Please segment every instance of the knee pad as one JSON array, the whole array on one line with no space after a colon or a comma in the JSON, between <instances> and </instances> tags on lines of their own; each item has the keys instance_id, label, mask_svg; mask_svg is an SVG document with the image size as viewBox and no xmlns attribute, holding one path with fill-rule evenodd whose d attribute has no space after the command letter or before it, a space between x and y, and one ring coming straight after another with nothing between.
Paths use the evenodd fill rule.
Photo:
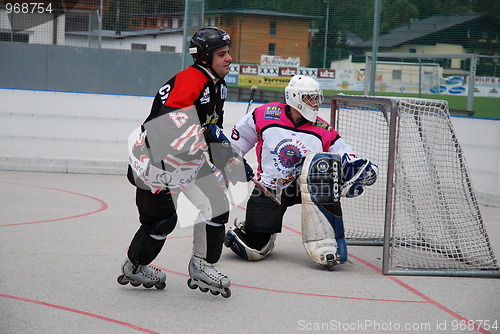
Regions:
<instances>
[{"instance_id":1,"label":"knee pad","mask_svg":"<svg viewBox=\"0 0 500 334\"><path fill-rule=\"evenodd\" d=\"M177 215L175 212L170 218L161 220L152 225L150 231L150 236L155 239L160 240L162 240L166 239L167 235L171 233L174 229L176 225L177 221Z\"/></svg>"},{"instance_id":2,"label":"knee pad","mask_svg":"<svg viewBox=\"0 0 500 334\"><path fill-rule=\"evenodd\" d=\"M150 235L151 226L141 225L139 229L134 236L127 252L128 257L134 265L146 265L152 262L160 252L165 242L165 238L163 239L154 238L154 237Z\"/></svg>"},{"instance_id":3,"label":"knee pad","mask_svg":"<svg viewBox=\"0 0 500 334\"><path fill-rule=\"evenodd\" d=\"M259 250L249 247L245 242L238 234L237 230L229 229L227 233L226 232L225 243L226 247L228 247L236 254L242 258L249 261L257 261L263 259L268 256L271 251L273 250L276 237L276 233L272 234L271 235L268 242L265 244L261 250Z\"/></svg>"}]
</instances>

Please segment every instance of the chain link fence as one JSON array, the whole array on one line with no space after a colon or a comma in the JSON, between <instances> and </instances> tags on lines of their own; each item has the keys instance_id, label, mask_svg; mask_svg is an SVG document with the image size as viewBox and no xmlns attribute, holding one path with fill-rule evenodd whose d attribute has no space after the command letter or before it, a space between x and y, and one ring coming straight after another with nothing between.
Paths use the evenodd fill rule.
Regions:
<instances>
[{"instance_id":1,"label":"chain link fence","mask_svg":"<svg viewBox=\"0 0 500 334\"><path fill-rule=\"evenodd\" d=\"M363 93L369 77L376 81L375 89L379 93L415 93L415 86L425 87L424 94L433 94L467 96L472 79L476 96L500 97L500 0L455 1L450 0L434 1L400 0L396 1L362 0L313 0L309 1L287 0L262 1L258 0L172 0L168 1L122 0L41 1L35 2L10 1L3 0L0 6L0 41L104 49L151 52L176 53L183 55L183 68L193 62L186 51L191 36L201 26L218 26L231 34L233 65L227 80L228 84L243 87L258 85L261 89L282 90L291 75L300 73L316 77L325 90L356 92ZM374 26L380 31L375 40L381 53L399 53L398 59L381 59L375 76L371 78L367 71L366 54L373 51ZM471 61L450 58L418 60L414 57L404 58L404 54L477 54L477 63L471 69ZM380 17L375 16L377 3L380 7Z\"/></svg>"}]
</instances>

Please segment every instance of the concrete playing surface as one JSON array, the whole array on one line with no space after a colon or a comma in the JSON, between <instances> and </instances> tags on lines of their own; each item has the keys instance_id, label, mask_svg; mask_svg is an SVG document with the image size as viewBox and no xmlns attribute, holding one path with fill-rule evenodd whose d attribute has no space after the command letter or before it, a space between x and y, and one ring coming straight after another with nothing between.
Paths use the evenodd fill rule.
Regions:
<instances>
[{"instance_id":1,"label":"concrete playing surface","mask_svg":"<svg viewBox=\"0 0 500 334\"><path fill-rule=\"evenodd\" d=\"M1 218L0 227L0 333L226 333L470 333L479 332L469 322L483 325L482 333L500 333L500 280L491 278L384 276L381 272L382 246L348 246L351 264L340 265L333 273L316 265L308 257L301 243L300 230L300 206L295 206L287 212L284 232L278 236L274 252L266 260L249 263L241 260L225 247L218 268L232 279L232 296L227 299L187 288L187 265L191 254L192 228L178 226L168 239L162 252L153 264L167 272L167 289L161 290L121 286L116 281L130 241L138 226L133 188L123 175L68 174L0 171ZM500 253L500 208L480 207L497 259ZM179 207L183 224L197 211L189 203L181 201ZM230 217L243 217L244 207L236 202Z\"/></svg>"}]
</instances>

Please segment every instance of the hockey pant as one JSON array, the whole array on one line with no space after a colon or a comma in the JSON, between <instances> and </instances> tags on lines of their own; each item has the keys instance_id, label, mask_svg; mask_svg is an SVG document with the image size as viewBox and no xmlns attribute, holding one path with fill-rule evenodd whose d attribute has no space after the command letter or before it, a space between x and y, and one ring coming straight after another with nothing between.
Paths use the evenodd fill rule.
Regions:
<instances>
[{"instance_id":1,"label":"hockey pant","mask_svg":"<svg viewBox=\"0 0 500 334\"><path fill-rule=\"evenodd\" d=\"M245 221L240 223L236 228L228 233L229 238L227 246L235 253L245 260L255 261L263 259L268 256L273 249L277 234L282 231L283 218L288 207L301 203L300 195L298 189L298 183L294 182L290 186L283 189L280 199L282 204L280 206L267 196L257 187L255 187L247 203L247 208Z\"/></svg>"},{"instance_id":2,"label":"hockey pant","mask_svg":"<svg viewBox=\"0 0 500 334\"><path fill-rule=\"evenodd\" d=\"M214 175L210 173L204 173L205 177L200 177L182 191L189 200L200 211L193 227L193 255L203 258L210 263L216 263L220 258L224 241L225 225L229 217L229 205L226 195ZM176 208L179 192L172 192L168 189L155 195L151 191L138 187L136 191L136 201L141 225L131 242L128 252L128 257L133 264L145 265L150 263L157 257L164 245L166 237L175 229L177 221L177 212ZM209 168L207 164L201 168Z\"/></svg>"}]
</instances>

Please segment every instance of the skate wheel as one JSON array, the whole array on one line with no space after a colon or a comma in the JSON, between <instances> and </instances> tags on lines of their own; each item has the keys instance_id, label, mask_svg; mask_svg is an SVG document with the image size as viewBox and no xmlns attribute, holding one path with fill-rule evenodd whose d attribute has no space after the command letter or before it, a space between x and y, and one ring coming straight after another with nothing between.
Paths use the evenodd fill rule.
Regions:
<instances>
[{"instance_id":1,"label":"skate wheel","mask_svg":"<svg viewBox=\"0 0 500 334\"><path fill-rule=\"evenodd\" d=\"M162 290L166 288L166 282L160 282L156 284L155 285L155 286L158 290Z\"/></svg>"},{"instance_id":2,"label":"skate wheel","mask_svg":"<svg viewBox=\"0 0 500 334\"><path fill-rule=\"evenodd\" d=\"M138 287L142 284L140 282L132 281L131 280L130 284L135 287Z\"/></svg>"},{"instance_id":3,"label":"skate wheel","mask_svg":"<svg viewBox=\"0 0 500 334\"><path fill-rule=\"evenodd\" d=\"M198 288L198 285L195 283L194 282L192 279L193 278L189 278L187 282L187 284L190 289L194 289Z\"/></svg>"},{"instance_id":4,"label":"skate wheel","mask_svg":"<svg viewBox=\"0 0 500 334\"><path fill-rule=\"evenodd\" d=\"M153 287L155 285L153 284L143 284L144 287L149 289Z\"/></svg>"},{"instance_id":5,"label":"skate wheel","mask_svg":"<svg viewBox=\"0 0 500 334\"><path fill-rule=\"evenodd\" d=\"M229 298L231 295L231 290L229 288L225 288L223 292L221 294L223 298Z\"/></svg>"},{"instance_id":6,"label":"skate wheel","mask_svg":"<svg viewBox=\"0 0 500 334\"><path fill-rule=\"evenodd\" d=\"M125 280L125 276L124 275L120 275L119 277L118 275L117 282L121 285L127 285L129 282Z\"/></svg>"},{"instance_id":7,"label":"skate wheel","mask_svg":"<svg viewBox=\"0 0 500 334\"><path fill-rule=\"evenodd\" d=\"M218 295L221 293L218 291L214 290L210 290L211 294L214 295Z\"/></svg>"},{"instance_id":8,"label":"skate wheel","mask_svg":"<svg viewBox=\"0 0 500 334\"><path fill-rule=\"evenodd\" d=\"M200 291L201 291L205 293L209 291L209 288L199 287Z\"/></svg>"},{"instance_id":9,"label":"skate wheel","mask_svg":"<svg viewBox=\"0 0 500 334\"><path fill-rule=\"evenodd\" d=\"M326 266L329 271L333 271L334 270L334 266L336 262L335 261L335 256L332 254L327 254L326 256L327 264Z\"/></svg>"}]
</instances>

